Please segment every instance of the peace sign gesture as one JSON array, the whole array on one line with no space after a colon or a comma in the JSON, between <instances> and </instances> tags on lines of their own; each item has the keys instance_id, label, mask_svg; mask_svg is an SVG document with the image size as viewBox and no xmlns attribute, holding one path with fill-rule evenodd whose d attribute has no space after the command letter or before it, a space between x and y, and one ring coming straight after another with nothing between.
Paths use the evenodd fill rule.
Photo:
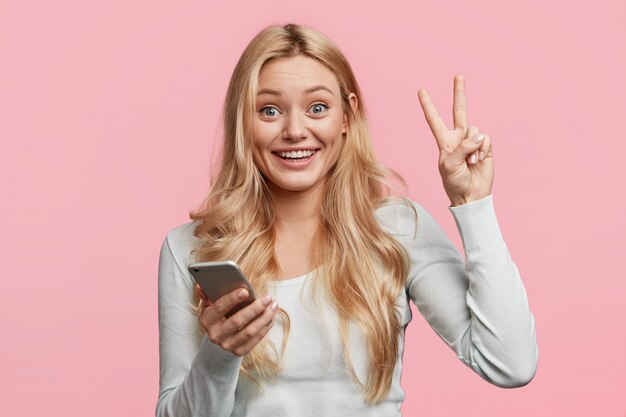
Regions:
<instances>
[{"instance_id":1,"label":"peace sign gesture","mask_svg":"<svg viewBox=\"0 0 626 417\"><path fill-rule=\"evenodd\" d=\"M439 170L442 177L444 188L453 206L459 205L484 198L490 194L494 176L493 155L491 141L488 135L480 132L477 126L471 126L467 129L467 112L465 92L465 81L463 75L458 74L454 79L454 94L453 109L454 129L448 129L439 115L434 104L425 89L420 89L417 94L427 122L436 140L439 151Z\"/></svg>"}]
</instances>

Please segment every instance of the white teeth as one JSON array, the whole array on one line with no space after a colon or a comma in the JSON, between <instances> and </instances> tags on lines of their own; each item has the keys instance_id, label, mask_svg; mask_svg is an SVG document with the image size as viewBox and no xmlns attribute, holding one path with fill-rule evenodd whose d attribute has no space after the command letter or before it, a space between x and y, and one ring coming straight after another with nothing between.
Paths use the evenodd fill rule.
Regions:
<instances>
[{"instance_id":1,"label":"white teeth","mask_svg":"<svg viewBox=\"0 0 626 417\"><path fill-rule=\"evenodd\" d=\"M290 158L297 159L311 156L315 151L309 150L300 150L298 151L294 151L278 152L279 156L280 156L284 158Z\"/></svg>"}]
</instances>

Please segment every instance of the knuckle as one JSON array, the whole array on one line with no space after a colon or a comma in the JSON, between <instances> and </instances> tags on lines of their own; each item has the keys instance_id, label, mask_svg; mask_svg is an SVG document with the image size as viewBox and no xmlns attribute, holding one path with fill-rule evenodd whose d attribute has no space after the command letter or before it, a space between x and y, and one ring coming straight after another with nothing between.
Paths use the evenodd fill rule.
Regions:
<instances>
[{"instance_id":1,"label":"knuckle","mask_svg":"<svg viewBox=\"0 0 626 417\"><path fill-rule=\"evenodd\" d=\"M212 325L211 322L211 316L209 312L205 311L203 313L202 311L200 318L200 322L203 327L208 330Z\"/></svg>"},{"instance_id":2,"label":"knuckle","mask_svg":"<svg viewBox=\"0 0 626 417\"><path fill-rule=\"evenodd\" d=\"M222 301L217 301L213 306L216 312L222 315L226 313L225 308Z\"/></svg>"},{"instance_id":3,"label":"knuckle","mask_svg":"<svg viewBox=\"0 0 626 417\"><path fill-rule=\"evenodd\" d=\"M235 315L231 318L233 326L237 329L239 329L243 327L243 319L240 317Z\"/></svg>"},{"instance_id":4,"label":"knuckle","mask_svg":"<svg viewBox=\"0 0 626 417\"><path fill-rule=\"evenodd\" d=\"M219 344L220 340L220 339L217 334L213 331L209 330L207 333L208 337L211 342L215 344Z\"/></svg>"},{"instance_id":5,"label":"knuckle","mask_svg":"<svg viewBox=\"0 0 626 417\"><path fill-rule=\"evenodd\" d=\"M237 356L241 357L245 355L247 353L246 350L240 347L241 348L237 348L231 352Z\"/></svg>"},{"instance_id":6,"label":"knuckle","mask_svg":"<svg viewBox=\"0 0 626 417\"><path fill-rule=\"evenodd\" d=\"M250 339L248 338L252 338L256 333L255 329L248 327L243 330L242 331L244 337Z\"/></svg>"},{"instance_id":7,"label":"knuckle","mask_svg":"<svg viewBox=\"0 0 626 417\"><path fill-rule=\"evenodd\" d=\"M451 163L452 165L450 158L446 158L441 165L442 168L444 172L447 172L451 170L452 168Z\"/></svg>"}]
</instances>

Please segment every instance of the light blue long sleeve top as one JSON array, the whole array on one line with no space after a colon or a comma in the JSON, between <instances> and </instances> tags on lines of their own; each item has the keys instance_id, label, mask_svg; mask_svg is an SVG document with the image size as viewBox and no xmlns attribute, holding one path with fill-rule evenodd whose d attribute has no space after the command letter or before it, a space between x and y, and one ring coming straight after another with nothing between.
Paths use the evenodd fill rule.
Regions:
<instances>
[{"instance_id":1,"label":"light blue long sleeve top","mask_svg":"<svg viewBox=\"0 0 626 417\"><path fill-rule=\"evenodd\" d=\"M482 199L454 207L449 206L462 240L465 254L465 261L435 219L419 204L412 202L417 214L408 206L397 202L384 205L376 211L378 223L406 248L411 264L404 291L396 300L403 322L398 348L400 353L395 367L389 396L380 404L368 406L349 375L342 353L336 313L326 301L316 306L310 303L313 273L270 283L269 292L291 318L291 332L283 358L283 370L275 381L265 384L262 392L238 374L242 358L221 349L200 332L197 321L190 308L195 283L186 267L193 262L191 251L199 241L193 234L196 223L190 222L169 230L161 248L158 277L158 304L160 355L160 386L156 409L156 417L204 417L357 416L398 417L405 393L400 384L405 330L412 318L409 300L413 302L429 325L462 362L485 380L499 387L510 388L526 385L536 373L539 352L536 340L535 322L518 269L511 257L500 230L493 204L493 196ZM357 324L350 326L350 355L356 374L363 383L367 377L368 361L365 341ZM282 329L276 322L268 335L277 347L281 347Z\"/></svg>"}]
</instances>

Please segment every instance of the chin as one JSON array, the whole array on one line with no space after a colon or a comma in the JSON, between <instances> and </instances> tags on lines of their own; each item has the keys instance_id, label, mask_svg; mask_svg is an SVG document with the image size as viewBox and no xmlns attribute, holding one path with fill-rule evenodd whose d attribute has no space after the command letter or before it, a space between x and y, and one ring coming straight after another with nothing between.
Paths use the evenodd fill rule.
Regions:
<instances>
[{"instance_id":1,"label":"chin","mask_svg":"<svg viewBox=\"0 0 626 417\"><path fill-rule=\"evenodd\" d=\"M305 192L315 188L320 185L322 181L319 179L312 179L296 181L273 181L270 178L268 182L269 182L272 188L288 192Z\"/></svg>"}]
</instances>

